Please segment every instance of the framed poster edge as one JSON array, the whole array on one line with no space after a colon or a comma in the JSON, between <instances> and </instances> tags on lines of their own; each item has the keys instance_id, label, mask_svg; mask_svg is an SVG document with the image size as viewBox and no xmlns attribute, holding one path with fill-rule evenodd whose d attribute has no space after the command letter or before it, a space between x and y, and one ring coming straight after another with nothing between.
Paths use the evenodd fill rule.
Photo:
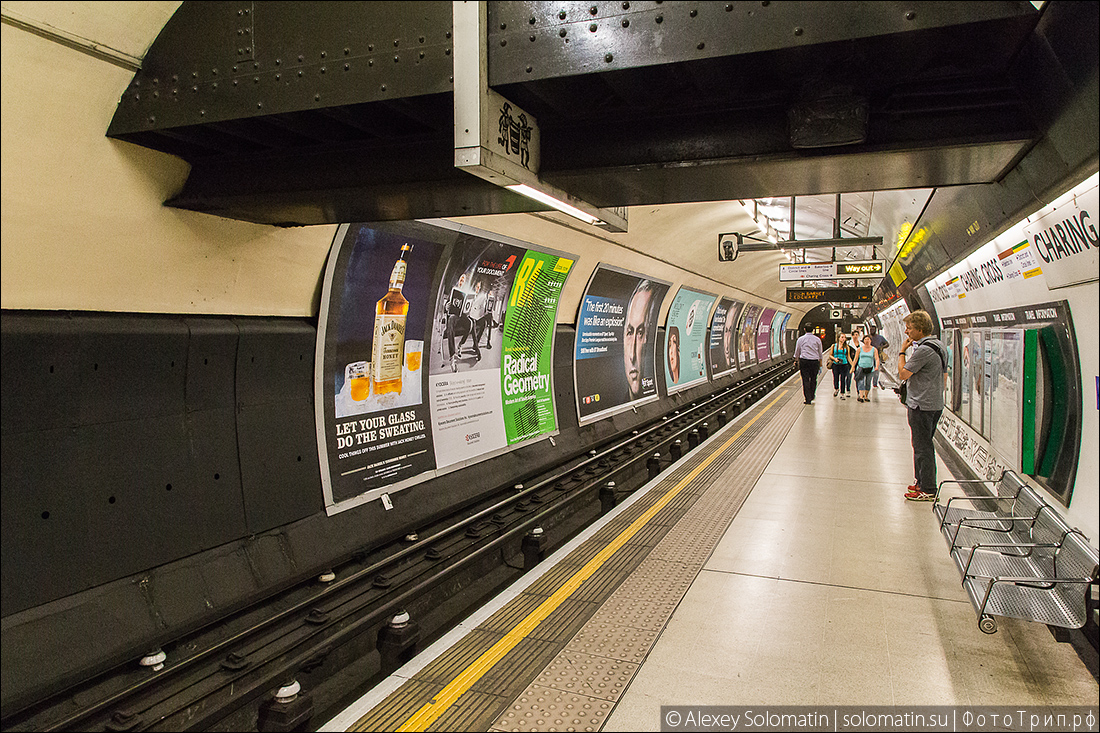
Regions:
<instances>
[{"instance_id":1,"label":"framed poster edge","mask_svg":"<svg viewBox=\"0 0 1100 733\"><path fill-rule=\"evenodd\" d=\"M667 390L667 394L670 395L676 394L687 389L709 382L711 380L704 377L685 383L671 386Z\"/></svg>"},{"instance_id":2,"label":"framed poster edge","mask_svg":"<svg viewBox=\"0 0 1100 733\"><path fill-rule=\"evenodd\" d=\"M409 477L386 487L371 489L339 502L327 503L325 508L327 516L333 516L342 512L378 499L384 494L392 494L436 477L440 472L437 469Z\"/></svg>"},{"instance_id":3,"label":"framed poster edge","mask_svg":"<svg viewBox=\"0 0 1100 733\"><path fill-rule=\"evenodd\" d=\"M324 380L324 365L328 326L328 315L331 303L333 278L340 252L351 224L346 222L337 228L329 249L322 286L321 301L319 305L318 326L315 346L314 369L314 405L320 475L326 512L335 505L331 481L327 441Z\"/></svg>"},{"instance_id":4,"label":"framed poster edge","mask_svg":"<svg viewBox=\"0 0 1100 733\"><path fill-rule=\"evenodd\" d=\"M592 414L582 419L578 413L578 423L580 427L619 414L629 411L636 411L637 407L651 403L660 400L659 393L645 398L611 408L601 412Z\"/></svg>"}]
</instances>

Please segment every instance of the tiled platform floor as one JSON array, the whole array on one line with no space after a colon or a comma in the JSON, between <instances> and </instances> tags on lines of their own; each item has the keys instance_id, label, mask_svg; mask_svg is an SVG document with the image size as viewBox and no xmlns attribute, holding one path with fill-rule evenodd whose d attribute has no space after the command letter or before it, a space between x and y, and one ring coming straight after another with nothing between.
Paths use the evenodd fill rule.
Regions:
<instances>
[{"instance_id":1,"label":"tiled platform floor","mask_svg":"<svg viewBox=\"0 0 1100 733\"><path fill-rule=\"evenodd\" d=\"M1045 626L1001 618L996 635L981 634L928 503L906 502L902 495L913 476L910 437L904 408L890 390L876 392L871 403L835 399L823 381L814 405L802 406L802 413L616 705L604 731L658 730L661 704L794 705L850 704L1097 705L1098 684L1069 645L1056 642ZM939 479L952 477L939 460Z\"/></svg>"}]
</instances>

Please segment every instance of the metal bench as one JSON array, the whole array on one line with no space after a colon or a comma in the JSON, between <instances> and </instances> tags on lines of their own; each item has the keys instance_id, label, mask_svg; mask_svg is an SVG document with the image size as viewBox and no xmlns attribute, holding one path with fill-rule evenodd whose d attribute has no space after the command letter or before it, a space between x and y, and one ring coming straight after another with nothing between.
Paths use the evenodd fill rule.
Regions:
<instances>
[{"instance_id":1,"label":"metal bench","mask_svg":"<svg viewBox=\"0 0 1100 733\"><path fill-rule=\"evenodd\" d=\"M1081 628L1087 621L1086 595L1090 585L1098 581L1098 553L1077 530L1070 530L1057 547L1035 544L1028 547L1016 544L1001 546L978 546L972 550L963 572L963 585L978 615L978 628L990 635L998 630L994 616L1014 617L1066 628ZM1030 550L1025 554L1019 554L1024 549Z\"/></svg>"},{"instance_id":2,"label":"metal bench","mask_svg":"<svg viewBox=\"0 0 1100 733\"><path fill-rule=\"evenodd\" d=\"M940 522L941 532L945 525L956 525L962 517L986 517L1001 510L999 504L1010 502L1018 496L1020 491L1027 486L1015 472L1005 470L998 480L947 480L940 482L937 499L946 485L973 486L985 487L989 495L977 497L969 496L951 497L946 504L934 503L933 510ZM955 502L968 504L962 507Z\"/></svg>"},{"instance_id":3,"label":"metal bench","mask_svg":"<svg viewBox=\"0 0 1100 733\"><path fill-rule=\"evenodd\" d=\"M978 628L985 633L996 633L995 616L1008 616L1069 628L1080 628L1086 621L1086 595L1089 585L1097 582L1097 552L1080 533L1065 523L1064 519L1014 472L1006 470L998 481L944 481L939 486L938 497L945 484L981 484L993 487L994 495L986 497L953 497L943 504L937 502L932 506L951 556L962 576L963 585L978 615Z\"/></svg>"},{"instance_id":4,"label":"metal bench","mask_svg":"<svg viewBox=\"0 0 1100 733\"><path fill-rule=\"evenodd\" d=\"M985 498L954 497L935 514L940 515L940 529L958 569L962 571L969 557L969 550L978 545L1018 545L1041 544L1057 546L1070 529L1055 510L1047 504L1028 486L1022 484L1014 495ZM952 507L948 504L958 500L968 500L977 505L983 505L989 508Z\"/></svg>"}]
</instances>

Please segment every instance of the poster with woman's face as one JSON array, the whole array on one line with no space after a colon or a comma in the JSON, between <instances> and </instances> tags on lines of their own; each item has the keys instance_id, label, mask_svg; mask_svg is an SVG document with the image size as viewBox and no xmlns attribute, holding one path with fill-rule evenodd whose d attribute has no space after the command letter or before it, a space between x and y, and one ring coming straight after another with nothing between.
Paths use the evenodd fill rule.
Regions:
<instances>
[{"instance_id":1,"label":"poster with woman's face","mask_svg":"<svg viewBox=\"0 0 1100 733\"><path fill-rule=\"evenodd\" d=\"M709 355L711 379L735 371L737 364L737 326L744 303L728 298L722 298L715 307L710 330Z\"/></svg>"},{"instance_id":2,"label":"poster with woman's face","mask_svg":"<svg viewBox=\"0 0 1100 733\"><path fill-rule=\"evenodd\" d=\"M756 338L756 356L758 363L762 363L770 359L770 335L773 321L776 311L770 308L764 310L759 317Z\"/></svg>"},{"instance_id":3,"label":"poster with woman's face","mask_svg":"<svg viewBox=\"0 0 1100 733\"><path fill-rule=\"evenodd\" d=\"M594 272L581 302L578 314L574 369L578 415L582 424L613 414L628 406L658 398L655 361L658 313L670 283L601 265Z\"/></svg>"},{"instance_id":4,"label":"poster with woman's face","mask_svg":"<svg viewBox=\"0 0 1100 733\"><path fill-rule=\"evenodd\" d=\"M664 367L667 392L671 394L707 380L705 351L706 325L711 307L716 299L714 295L681 287L671 303L666 320L665 347L665 362Z\"/></svg>"}]
</instances>

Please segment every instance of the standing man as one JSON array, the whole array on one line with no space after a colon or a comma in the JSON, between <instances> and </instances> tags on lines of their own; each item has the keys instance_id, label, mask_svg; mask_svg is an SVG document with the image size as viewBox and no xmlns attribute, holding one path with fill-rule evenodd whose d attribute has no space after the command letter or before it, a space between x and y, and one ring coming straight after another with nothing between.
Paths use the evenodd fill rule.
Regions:
<instances>
[{"instance_id":1,"label":"standing man","mask_svg":"<svg viewBox=\"0 0 1100 733\"><path fill-rule=\"evenodd\" d=\"M797 340L794 351L794 357L798 362L803 384L805 404L812 404L816 394L817 378L820 369L823 351L821 339L813 333L813 326L807 323L803 328L804 334Z\"/></svg>"},{"instance_id":2,"label":"standing man","mask_svg":"<svg viewBox=\"0 0 1100 733\"><path fill-rule=\"evenodd\" d=\"M909 486L905 498L912 501L934 501L937 489L934 438L936 427L943 410L944 375L946 371L946 358L943 344L931 335L933 327L930 315L925 310L916 310L904 319L906 336L898 358L898 371L900 380L908 380L907 396L908 420L911 430L916 484ZM911 347L913 352L907 358L906 353Z\"/></svg>"},{"instance_id":3,"label":"standing man","mask_svg":"<svg viewBox=\"0 0 1100 733\"><path fill-rule=\"evenodd\" d=\"M878 363L882 366L885 362L885 350L889 345L888 340L879 332L876 324L871 324L869 328L871 336L871 345L878 353ZM872 373L873 385L885 389L885 385L880 385L879 378L881 369L877 369Z\"/></svg>"},{"instance_id":4,"label":"standing man","mask_svg":"<svg viewBox=\"0 0 1100 733\"><path fill-rule=\"evenodd\" d=\"M473 346L475 353L475 363L481 361L481 352L479 344L482 335L488 324L488 294L483 291L483 285L481 281L476 281L474 287L474 293L469 314L472 322L471 333L473 337ZM466 339L464 335L459 344L460 349Z\"/></svg>"}]
</instances>

